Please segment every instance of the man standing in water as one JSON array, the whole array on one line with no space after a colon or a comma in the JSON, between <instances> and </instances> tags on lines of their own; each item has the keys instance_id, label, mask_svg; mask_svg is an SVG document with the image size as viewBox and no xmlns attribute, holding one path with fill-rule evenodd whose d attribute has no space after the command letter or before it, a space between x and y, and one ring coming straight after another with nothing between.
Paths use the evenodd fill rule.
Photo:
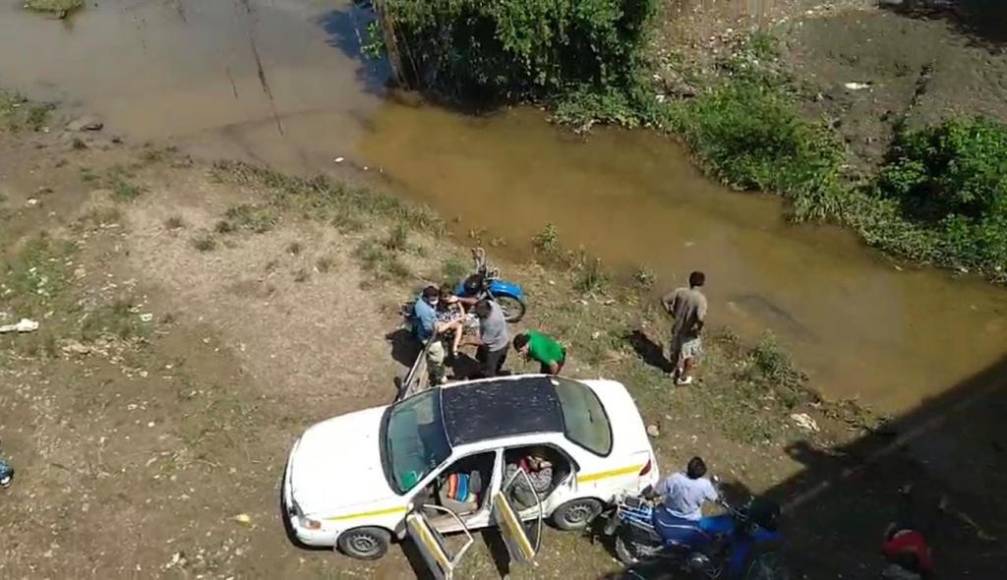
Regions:
<instances>
[{"instance_id":1,"label":"man standing in water","mask_svg":"<svg viewBox=\"0 0 1007 580\"><path fill-rule=\"evenodd\" d=\"M689 288L679 288L663 297L662 302L665 309L673 318L669 357L675 366L672 377L677 385L684 386L692 383L693 378L690 374L702 352L701 334L707 310L707 300L700 288L705 284L705 276L703 272L696 271L689 274Z\"/></svg>"}]
</instances>

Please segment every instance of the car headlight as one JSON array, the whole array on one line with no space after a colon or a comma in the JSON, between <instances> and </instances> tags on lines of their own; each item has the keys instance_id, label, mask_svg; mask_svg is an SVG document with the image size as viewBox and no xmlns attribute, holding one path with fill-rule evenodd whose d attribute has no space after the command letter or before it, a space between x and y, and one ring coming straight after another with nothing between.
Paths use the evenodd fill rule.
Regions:
<instances>
[{"instance_id":1,"label":"car headlight","mask_svg":"<svg viewBox=\"0 0 1007 580\"><path fill-rule=\"evenodd\" d=\"M320 521L304 516L297 516L301 526L306 529L315 530L320 529L322 525Z\"/></svg>"}]
</instances>

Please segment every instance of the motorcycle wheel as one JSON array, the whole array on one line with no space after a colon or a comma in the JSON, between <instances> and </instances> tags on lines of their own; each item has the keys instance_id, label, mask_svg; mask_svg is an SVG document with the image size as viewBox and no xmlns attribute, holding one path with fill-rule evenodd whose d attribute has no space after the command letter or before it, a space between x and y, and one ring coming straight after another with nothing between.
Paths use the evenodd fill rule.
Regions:
<instances>
[{"instance_id":1,"label":"motorcycle wheel","mask_svg":"<svg viewBox=\"0 0 1007 580\"><path fill-rule=\"evenodd\" d=\"M618 559L625 565L630 566L638 564L640 560L636 553L635 549L631 543L627 543L625 539L620 535L616 537L615 544L615 552Z\"/></svg>"},{"instance_id":2,"label":"motorcycle wheel","mask_svg":"<svg viewBox=\"0 0 1007 580\"><path fill-rule=\"evenodd\" d=\"M519 299L512 296L504 295L498 295L493 298L499 304L504 315L505 320L509 323L515 323L521 320L525 314L526 310L526 306L524 302Z\"/></svg>"}]
</instances>

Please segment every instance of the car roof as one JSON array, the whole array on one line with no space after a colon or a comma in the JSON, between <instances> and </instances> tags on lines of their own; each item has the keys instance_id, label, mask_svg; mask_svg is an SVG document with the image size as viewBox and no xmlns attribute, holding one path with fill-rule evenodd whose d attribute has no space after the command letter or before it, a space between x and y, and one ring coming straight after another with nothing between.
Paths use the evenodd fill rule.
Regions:
<instances>
[{"instance_id":1,"label":"car roof","mask_svg":"<svg viewBox=\"0 0 1007 580\"><path fill-rule=\"evenodd\" d=\"M548 376L529 376L524 377L487 380L447 387L441 390L441 407L444 424L451 445L455 446L511 436L535 433L564 433L564 423L561 406L555 387Z\"/></svg>"}]
</instances>

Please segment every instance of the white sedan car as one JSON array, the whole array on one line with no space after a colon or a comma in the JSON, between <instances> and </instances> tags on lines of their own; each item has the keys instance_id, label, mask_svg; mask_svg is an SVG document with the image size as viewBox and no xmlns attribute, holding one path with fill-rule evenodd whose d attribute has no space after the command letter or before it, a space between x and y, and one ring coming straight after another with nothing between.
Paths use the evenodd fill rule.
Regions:
<instances>
[{"instance_id":1,"label":"white sedan car","mask_svg":"<svg viewBox=\"0 0 1007 580\"><path fill-rule=\"evenodd\" d=\"M291 449L283 487L284 510L294 534L302 543L314 546L335 546L350 556L365 559L381 558L392 539L410 536L438 575L448 576L471 542L470 530L498 525L515 560L532 560L537 552L542 518L549 518L560 529L582 529L621 493L635 493L658 481L658 467L639 411L623 384L606 380L580 381L537 374L457 383L428 390L391 405L359 411L324 421L309 428ZM459 531L470 538L463 548L452 555L440 535ZM528 475L529 458L534 466L544 459L552 469L539 471L534 484ZM538 519L538 526L520 523Z\"/></svg>"}]
</instances>

